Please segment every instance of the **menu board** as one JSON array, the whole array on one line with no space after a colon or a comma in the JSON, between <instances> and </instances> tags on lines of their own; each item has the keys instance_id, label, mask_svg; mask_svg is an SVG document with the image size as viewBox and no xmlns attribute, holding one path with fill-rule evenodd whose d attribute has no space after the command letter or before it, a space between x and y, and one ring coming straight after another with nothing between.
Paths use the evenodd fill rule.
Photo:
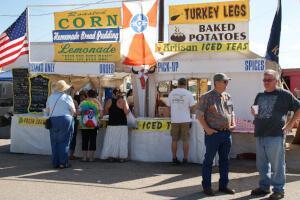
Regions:
<instances>
[{"instance_id":1,"label":"menu board","mask_svg":"<svg viewBox=\"0 0 300 200\"><path fill-rule=\"evenodd\" d=\"M12 70L13 80L13 94L14 92L13 101L13 105L14 113L20 114L24 113L28 113L29 101L30 100L29 93L29 72L27 68L17 68Z\"/></svg>"},{"instance_id":2,"label":"menu board","mask_svg":"<svg viewBox=\"0 0 300 200\"><path fill-rule=\"evenodd\" d=\"M33 77L30 78L30 101L29 112L43 112L43 109L46 108L46 104L49 93L49 80L47 77L40 75Z\"/></svg>"}]
</instances>

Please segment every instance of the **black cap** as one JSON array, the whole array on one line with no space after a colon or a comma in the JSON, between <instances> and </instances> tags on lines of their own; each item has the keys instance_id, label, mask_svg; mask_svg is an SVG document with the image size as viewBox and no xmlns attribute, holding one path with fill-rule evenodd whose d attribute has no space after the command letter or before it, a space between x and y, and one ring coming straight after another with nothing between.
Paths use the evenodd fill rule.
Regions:
<instances>
[{"instance_id":1,"label":"black cap","mask_svg":"<svg viewBox=\"0 0 300 200\"><path fill-rule=\"evenodd\" d=\"M178 85L187 85L187 80L184 78L180 78L178 81Z\"/></svg>"},{"instance_id":2,"label":"black cap","mask_svg":"<svg viewBox=\"0 0 300 200\"><path fill-rule=\"evenodd\" d=\"M217 81L223 81L221 80L225 81L223 80L227 81L232 79L230 78L225 74L223 73L219 73L215 74L213 79L215 83Z\"/></svg>"}]
</instances>

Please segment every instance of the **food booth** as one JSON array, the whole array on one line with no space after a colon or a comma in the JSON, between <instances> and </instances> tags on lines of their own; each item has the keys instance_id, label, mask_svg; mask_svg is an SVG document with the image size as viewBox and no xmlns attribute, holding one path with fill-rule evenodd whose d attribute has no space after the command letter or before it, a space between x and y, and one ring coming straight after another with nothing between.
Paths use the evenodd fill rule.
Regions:
<instances>
[{"instance_id":1,"label":"food booth","mask_svg":"<svg viewBox=\"0 0 300 200\"><path fill-rule=\"evenodd\" d=\"M235 157L241 153L254 153L255 149L253 133L252 117L250 113L250 108L257 93L263 89L262 80L264 70L270 68L278 70L276 65L267 61L258 55L248 50L249 46L248 37L249 1L237 1L235 7L243 7L245 10L228 20L221 16L222 12L218 13L213 21L208 22L203 19L192 19L187 21L181 16L185 8L197 7L198 4L170 6L169 44L160 44L156 52L152 52L155 45L153 34L157 34L156 29L156 1L149 1L146 9L151 15L150 23L144 21L143 12L132 8L142 8L142 2L134 2L124 10L123 15L132 21L123 24L123 36L122 47L127 49L124 53L116 43L96 43L85 38L84 42L73 41L73 30L64 30L62 19L67 16L73 19L75 15L85 16L97 14L97 9L92 12L87 11L65 12L55 14L55 20L56 29L53 33L53 40L57 39L56 43L31 43L30 48L30 59L23 56L9 68L17 68L24 67L29 72L16 73L19 88L19 103L15 101L15 105L21 110L28 109L29 113L14 115L12 120L11 137L11 153L50 154L50 142L49 131L45 129L43 124L46 118L42 114L39 100L43 99L43 104L50 93L49 87L50 83L62 79L71 84L78 90L88 83L99 90L100 95L105 87L122 87L125 92L127 76L131 76L131 83L133 90L135 113L138 126L129 130L129 158L133 160L155 162L170 162L172 157L171 152L170 120L168 110L165 106L168 93L177 86L176 80L182 77L189 79L188 88L193 94L197 102L202 94L213 88L212 78L215 73L223 72L232 78L228 87L228 91L232 96L237 123L237 128L233 134L233 142L231 156ZM110 53L122 52L120 57L133 55L137 54L154 53L150 57L156 61L149 70L149 65L139 66L134 69L129 65L125 66L117 59L109 63L94 62L87 60L80 62L81 56L91 57L89 48L99 49L101 58ZM190 150L189 161L195 163L202 163L205 155L204 132L196 116L192 121L192 126L190 130ZM108 31L118 32L121 25L120 18L113 18L121 15L119 9L105 8L106 12L98 12L99 15L106 13L106 23L114 26ZM105 130L105 119L97 137L97 150L95 156L100 158ZM83 23L79 28L75 22L73 29L83 34L102 31ZM44 80L42 85L35 84L35 101L31 99L33 89L31 80ZM221 2L210 4L217 7L223 6L225 10L232 7L231 3ZM79 132L75 155L81 156L81 138ZM178 147L178 159L183 158L182 143ZM28 94L20 95L23 87L29 87ZM85 51L87 53L79 55L71 53ZM137 12L132 20L130 12ZM39 87L43 87L45 92L39 93ZM134 38L135 42L130 43L129 38ZM207 38L201 37L204 33L210 37ZM210 27L223 27L221 30ZM63 58L59 53L66 54ZM142 46L142 52L137 51ZM37 113L35 107L40 107ZM136 51L131 55L130 50ZM30 101L25 100L28 95ZM169 49L164 52L160 49ZM45 94L41 98L39 94ZM31 102L35 102L33 107ZM193 37L196 33L197 37Z\"/></svg>"}]
</instances>

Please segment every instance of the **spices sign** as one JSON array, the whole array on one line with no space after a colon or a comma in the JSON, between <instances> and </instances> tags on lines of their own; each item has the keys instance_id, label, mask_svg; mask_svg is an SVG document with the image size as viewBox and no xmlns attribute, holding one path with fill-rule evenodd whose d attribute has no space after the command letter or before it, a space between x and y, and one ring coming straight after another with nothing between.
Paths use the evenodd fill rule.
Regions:
<instances>
[{"instance_id":1,"label":"spices sign","mask_svg":"<svg viewBox=\"0 0 300 200\"><path fill-rule=\"evenodd\" d=\"M82 10L78 11L74 11L58 12L54 13L55 21L55 29L57 30L61 30L84 29L104 28L109 27L119 27L121 24L121 12L120 8L104 8L104 9Z\"/></svg>"},{"instance_id":2,"label":"spices sign","mask_svg":"<svg viewBox=\"0 0 300 200\"><path fill-rule=\"evenodd\" d=\"M193 4L177 5L173 5L169 7L169 24L190 24L196 23L219 22L230 22L245 21L249 21L249 16L250 12L249 7L249 0L245 0L243 1L237 1L217 2L211 3Z\"/></svg>"},{"instance_id":3,"label":"spices sign","mask_svg":"<svg viewBox=\"0 0 300 200\"><path fill-rule=\"evenodd\" d=\"M57 62L115 62L120 60L120 43L65 43L61 44L55 44L55 55L54 60Z\"/></svg>"}]
</instances>

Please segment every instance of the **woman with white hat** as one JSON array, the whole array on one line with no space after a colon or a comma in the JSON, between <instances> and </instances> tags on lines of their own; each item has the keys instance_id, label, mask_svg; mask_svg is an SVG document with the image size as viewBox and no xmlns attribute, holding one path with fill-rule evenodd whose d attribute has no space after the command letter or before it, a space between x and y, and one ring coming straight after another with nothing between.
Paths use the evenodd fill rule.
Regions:
<instances>
[{"instance_id":1,"label":"woman with white hat","mask_svg":"<svg viewBox=\"0 0 300 200\"><path fill-rule=\"evenodd\" d=\"M75 114L75 106L73 100L71 96L66 93L72 87L63 80L60 80L53 84L52 85L52 89L53 93L48 97L47 104L47 109L50 114L49 116L51 123L50 133L50 137L52 152L52 163L54 168L58 168L62 169L65 168L70 167L68 156L69 147L74 127L73 115Z\"/></svg>"}]
</instances>

